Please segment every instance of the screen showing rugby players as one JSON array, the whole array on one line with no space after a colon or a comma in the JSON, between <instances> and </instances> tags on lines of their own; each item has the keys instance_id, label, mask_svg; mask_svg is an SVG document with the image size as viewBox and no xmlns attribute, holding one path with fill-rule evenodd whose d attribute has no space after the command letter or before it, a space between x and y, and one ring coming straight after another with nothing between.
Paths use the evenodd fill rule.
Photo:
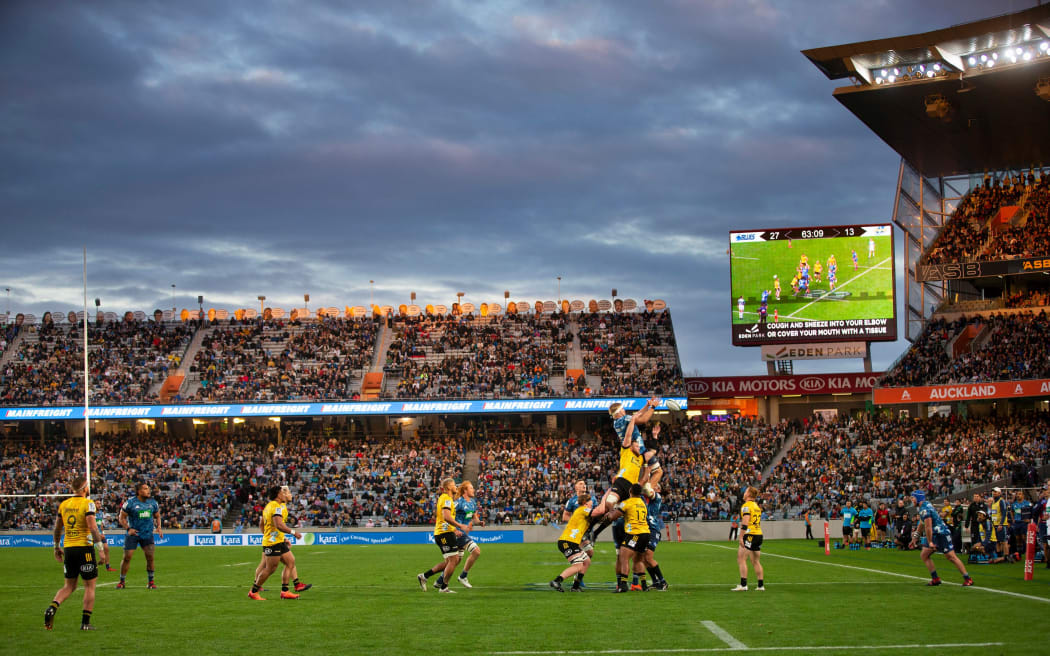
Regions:
<instances>
[{"instance_id":1,"label":"screen showing rugby players","mask_svg":"<svg viewBox=\"0 0 1050 656\"><path fill-rule=\"evenodd\" d=\"M756 346L766 344L845 341L891 341L896 339L895 285L893 232L891 224L877 224L740 231L730 232L731 275L732 291L731 305L732 339L735 346Z\"/></svg>"}]
</instances>

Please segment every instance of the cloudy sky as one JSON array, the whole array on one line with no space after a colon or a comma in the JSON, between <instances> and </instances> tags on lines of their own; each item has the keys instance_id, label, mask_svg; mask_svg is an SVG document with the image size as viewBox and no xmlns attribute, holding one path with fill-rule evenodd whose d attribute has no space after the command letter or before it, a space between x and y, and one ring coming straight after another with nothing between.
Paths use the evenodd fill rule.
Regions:
<instances>
[{"instance_id":1,"label":"cloudy sky","mask_svg":"<svg viewBox=\"0 0 1050 656\"><path fill-rule=\"evenodd\" d=\"M802 49L925 31L1030 7L1035 0L834 1L760 0L577 2L429 2L155 1L118 2L5 2L0 9L0 218L4 234L0 289L10 287L10 310L37 313L81 306L81 248L88 249L89 295L115 311L171 307L174 283L177 307L194 307L199 293L210 307L255 307L260 293L278 307L296 307L309 292L312 306L368 304L371 278L377 303L397 305L416 291L421 302L484 301L555 299L559 275L563 298L608 298L613 287L625 298L664 298L673 310L684 370L709 375L765 371L756 350L729 347L728 230L890 220L899 158L830 96L835 86L798 52ZM905 346L902 342L876 347L876 368L888 365Z\"/></svg>"}]
</instances>

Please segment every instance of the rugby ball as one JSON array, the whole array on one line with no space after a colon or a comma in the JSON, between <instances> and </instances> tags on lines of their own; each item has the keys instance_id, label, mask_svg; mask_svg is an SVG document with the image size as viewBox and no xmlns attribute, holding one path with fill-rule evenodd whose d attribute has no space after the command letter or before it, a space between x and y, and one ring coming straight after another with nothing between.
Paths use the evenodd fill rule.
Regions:
<instances>
[{"instance_id":1,"label":"rugby ball","mask_svg":"<svg viewBox=\"0 0 1050 656\"><path fill-rule=\"evenodd\" d=\"M676 412L682 409L681 405L676 401L672 399L665 400L665 405L668 410Z\"/></svg>"}]
</instances>

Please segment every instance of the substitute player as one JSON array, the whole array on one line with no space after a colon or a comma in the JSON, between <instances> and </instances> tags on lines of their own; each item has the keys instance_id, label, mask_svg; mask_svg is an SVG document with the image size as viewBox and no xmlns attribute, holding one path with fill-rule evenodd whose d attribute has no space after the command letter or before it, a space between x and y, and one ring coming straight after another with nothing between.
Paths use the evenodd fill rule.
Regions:
<instances>
[{"instance_id":1,"label":"substitute player","mask_svg":"<svg viewBox=\"0 0 1050 656\"><path fill-rule=\"evenodd\" d=\"M458 491L454 478L446 478L441 481L441 493L438 499L435 516L434 541L441 551L443 560L427 571L417 575L417 581L422 591L426 591L426 580L436 574L441 574L436 585L440 593L455 593L447 584L460 560L460 554L457 541L458 536L469 532L467 525L456 522L454 498Z\"/></svg>"},{"instance_id":2,"label":"substitute player","mask_svg":"<svg viewBox=\"0 0 1050 656\"><path fill-rule=\"evenodd\" d=\"M126 532L122 562L120 568L120 581L115 588L124 590L126 577L135 550L141 545L145 557L148 580L147 589L156 589L154 578L155 569L154 562L155 543L153 533L155 529L160 538L164 538L159 505L151 496L151 488L146 482L136 485L136 495L126 500L118 513L118 522Z\"/></svg>"},{"instance_id":3,"label":"substitute player","mask_svg":"<svg viewBox=\"0 0 1050 656\"><path fill-rule=\"evenodd\" d=\"M912 502L919 508L919 515L921 523L920 531L925 533L926 543L923 547L920 556L932 577L927 586L937 586L942 582L937 573L931 557L934 552L942 553L963 575L963 586L973 586L973 581L965 567L954 552L950 531L933 506L926 500L924 491L916 490L911 493ZM915 548L917 537L913 537L910 548Z\"/></svg>"},{"instance_id":4,"label":"substitute player","mask_svg":"<svg viewBox=\"0 0 1050 656\"><path fill-rule=\"evenodd\" d=\"M639 483L633 483L629 489L630 497L618 505L623 514L625 535L617 555L617 587L614 592L622 593L631 591L627 580L630 574L635 568L644 568L644 555L649 543L650 537L647 508L642 496L643 488Z\"/></svg>"},{"instance_id":5,"label":"substitute player","mask_svg":"<svg viewBox=\"0 0 1050 656\"><path fill-rule=\"evenodd\" d=\"M65 584L58 591L45 612L44 623L46 629L51 631L58 608L76 589L79 577L84 580L84 592L81 630L96 630L90 622L95 601L96 581L98 574L94 544L99 542L102 546L102 562L109 563L109 549L105 537L98 528L95 518L98 509L89 497L89 485L86 477L76 477L71 484L74 495L60 504L56 518L53 534L55 559L63 563Z\"/></svg>"},{"instance_id":6,"label":"substitute player","mask_svg":"<svg viewBox=\"0 0 1050 656\"><path fill-rule=\"evenodd\" d=\"M480 556L481 552L480 548L469 535L476 522L479 527L484 524L476 517L477 505L474 499L475 491L473 484L469 481L463 481L458 487L459 498L455 501L455 518L457 523L467 525L467 531L457 537L458 554L461 559L466 552L467 559L458 578L459 582L467 588L473 587L468 578L469 571Z\"/></svg>"},{"instance_id":7,"label":"substitute player","mask_svg":"<svg viewBox=\"0 0 1050 656\"><path fill-rule=\"evenodd\" d=\"M272 486L269 491L269 501L262 512L263 534L262 546L265 562L258 574L248 595L251 600L264 601L259 592L265 582L276 570L279 564L283 563L281 599L299 599L298 592L308 589L313 585L303 584L298 579L294 556L285 534L292 534L297 540L303 538L301 533L288 527L286 523L288 515L287 504L293 498L288 486ZM296 592L290 592L289 587L290 580L294 585Z\"/></svg>"},{"instance_id":8,"label":"substitute player","mask_svg":"<svg viewBox=\"0 0 1050 656\"><path fill-rule=\"evenodd\" d=\"M764 591L764 573L760 560L761 545L763 540L761 525L761 508L757 505L758 489L749 486L744 493L744 502L740 512L744 529L740 537L737 557L740 576L740 583L731 591L748 591L748 561L750 561L757 578L757 591Z\"/></svg>"}]
</instances>

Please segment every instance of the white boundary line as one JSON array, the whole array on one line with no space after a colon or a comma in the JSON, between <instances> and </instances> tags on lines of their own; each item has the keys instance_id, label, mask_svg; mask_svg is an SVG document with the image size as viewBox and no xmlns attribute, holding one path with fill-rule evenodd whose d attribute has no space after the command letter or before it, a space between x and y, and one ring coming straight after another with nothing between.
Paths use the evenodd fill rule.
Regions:
<instances>
[{"instance_id":1,"label":"white boundary line","mask_svg":"<svg viewBox=\"0 0 1050 656\"><path fill-rule=\"evenodd\" d=\"M892 257L889 257L880 262L874 267L869 268L838 285L835 291L837 291L843 287L854 281L892 259ZM791 315L785 315L789 317L795 316L799 312L801 312L811 305L818 302L830 293L830 291L818 298L803 306Z\"/></svg>"},{"instance_id":2,"label":"white boundary line","mask_svg":"<svg viewBox=\"0 0 1050 656\"><path fill-rule=\"evenodd\" d=\"M926 581L926 578L917 576L876 569L836 563L825 562L772 553L764 553L763 556L779 558L814 564L837 567L921 581ZM1011 596L1050 604L1050 598L1041 597L992 588L973 585L972 589ZM733 551L735 548L722 545L698 542L699 545ZM942 584L948 585L961 586L960 582L942 581Z\"/></svg>"},{"instance_id":3,"label":"white boundary line","mask_svg":"<svg viewBox=\"0 0 1050 656\"><path fill-rule=\"evenodd\" d=\"M737 650L747 650L747 645L738 640L714 622L709 620L706 620L701 622L704 627L725 643L732 649Z\"/></svg>"},{"instance_id":4,"label":"white boundary line","mask_svg":"<svg viewBox=\"0 0 1050 656\"><path fill-rule=\"evenodd\" d=\"M1001 642L985 642L983 643L956 643L872 645L832 645L753 647L676 648L651 648L647 647L645 651L652 653L705 653L755 651L834 651L867 650L932 649L965 648L1003 646L1007 643ZM497 651L488 653L501 656L541 656L561 654L638 654L638 649L607 649L603 650L562 650L540 651Z\"/></svg>"}]
</instances>

